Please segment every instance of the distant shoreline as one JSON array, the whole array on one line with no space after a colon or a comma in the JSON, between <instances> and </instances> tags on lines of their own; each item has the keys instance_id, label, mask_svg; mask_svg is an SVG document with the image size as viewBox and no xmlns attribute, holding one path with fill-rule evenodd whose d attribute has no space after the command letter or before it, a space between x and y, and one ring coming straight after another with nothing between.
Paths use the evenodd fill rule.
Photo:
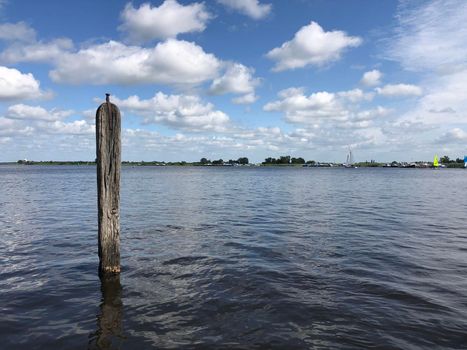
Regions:
<instances>
[{"instance_id":1,"label":"distant shoreline","mask_svg":"<svg viewBox=\"0 0 467 350\"><path fill-rule=\"evenodd\" d=\"M333 163L327 162L311 164L265 164L261 163L253 164L254 163L246 164L204 164L197 162L162 162L154 161L150 162L142 161L137 162L123 161L121 166L125 167L130 166L134 167L139 166L151 166L158 167L169 166L192 167L292 167L299 168L303 167L312 168L345 168L345 165L341 163ZM22 161L18 162L0 162L0 166L4 165L41 166L96 166L96 163L92 161ZM403 162L398 163L394 162L390 163L363 162L359 163L355 163L352 167L363 168L432 168L432 164L428 162L407 163ZM464 163L448 163L441 166L445 168L464 168Z\"/></svg>"}]
</instances>

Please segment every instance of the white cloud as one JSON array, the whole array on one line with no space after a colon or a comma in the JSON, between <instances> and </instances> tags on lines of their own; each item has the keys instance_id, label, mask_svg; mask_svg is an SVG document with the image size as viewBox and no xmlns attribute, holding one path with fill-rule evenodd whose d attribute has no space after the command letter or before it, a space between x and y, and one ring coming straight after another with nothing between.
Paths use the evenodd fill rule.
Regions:
<instances>
[{"instance_id":1,"label":"white cloud","mask_svg":"<svg viewBox=\"0 0 467 350\"><path fill-rule=\"evenodd\" d=\"M14 125L14 121L3 117L0 117L0 130L4 130L5 129L10 128Z\"/></svg>"},{"instance_id":2,"label":"white cloud","mask_svg":"<svg viewBox=\"0 0 467 350\"><path fill-rule=\"evenodd\" d=\"M93 135L95 132L95 125L89 123L85 120L78 120L70 122L65 122L57 120L52 122L43 124L39 124L40 128L45 130L48 133L63 135Z\"/></svg>"},{"instance_id":3,"label":"white cloud","mask_svg":"<svg viewBox=\"0 0 467 350\"><path fill-rule=\"evenodd\" d=\"M0 101L4 101L22 99L28 99L41 97L42 93L40 89L40 82L34 78L33 74L29 73L25 74L16 69L0 66Z\"/></svg>"},{"instance_id":4,"label":"white cloud","mask_svg":"<svg viewBox=\"0 0 467 350\"><path fill-rule=\"evenodd\" d=\"M215 79L213 81L210 88L210 92L214 94L223 94L230 93L242 95L244 96L232 99L234 103L243 104L251 103L255 102L257 98L255 95L255 88L260 84L260 79L253 77L254 73L254 69L250 68L238 63L228 63L226 70L222 76Z\"/></svg>"},{"instance_id":5,"label":"white cloud","mask_svg":"<svg viewBox=\"0 0 467 350\"><path fill-rule=\"evenodd\" d=\"M198 96L186 95L167 95L159 91L152 99L141 100L138 96L131 96L126 99L122 99L114 98L114 102L122 109L143 117L145 123L161 123L176 129L199 132L200 131L214 131L219 132L226 131L230 123L228 115L221 111L215 109L214 105L210 103L204 103Z\"/></svg>"},{"instance_id":6,"label":"white cloud","mask_svg":"<svg viewBox=\"0 0 467 350\"><path fill-rule=\"evenodd\" d=\"M0 129L4 128L4 133L0 134L3 137L8 130L9 136L34 135L38 136L43 134L72 135L93 134L95 129L93 124L85 120L63 121L74 113L72 110L60 110L55 108L48 110L40 106L34 106L22 104L17 104L9 106L5 113L4 117L0 117Z\"/></svg>"},{"instance_id":7,"label":"white cloud","mask_svg":"<svg viewBox=\"0 0 467 350\"><path fill-rule=\"evenodd\" d=\"M327 92L326 91L313 93L308 96L304 95L303 89L291 88L279 92L280 100L266 104L263 109L266 111L279 111L284 112L286 121L293 123L307 124L314 123L323 118L328 119L344 119L348 117L348 111L343 107L336 94Z\"/></svg>"},{"instance_id":8,"label":"white cloud","mask_svg":"<svg viewBox=\"0 0 467 350\"><path fill-rule=\"evenodd\" d=\"M65 38L59 38L46 42L16 43L6 48L0 55L0 62L8 63L31 62L37 62L50 63L52 64L71 51L74 47L72 40Z\"/></svg>"},{"instance_id":9,"label":"white cloud","mask_svg":"<svg viewBox=\"0 0 467 350\"><path fill-rule=\"evenodd\" d=\"M83 111L82 110L81 115L87 120L95 120L96 116L96 109L88 109Z\"/></svg>"},{"instance_id":10,"label":"white cloud","mask_svg":"<svg viewBox=\"0 0 467 350\"><path fill-rule=\"evenodd\" d=\"M401 115L400 122L404 122L416 124L421 123L432 127L436 125L443 129L449 128L458 128L458 125L467 123L467 100L465 96L465 82L467 78L467 2L460 0L431 0L420 2L406 2L399 6L397 15L398 23L393 36L389 38L385 56L390 59L396 60L404 69L417 72L420 76L419 83L423 90L423 94L414 106Z\"/></svg>"},{"instance_id":11,"label":"white cloud","mask_svg":"<svg viewBox=\"0 0 467 350\"><path fill-rule=\"evenodd\" d=\"M257 20L262 19L268 16L272 9L272 4L262 4L257 0L217 0L217 2L222 4L227 7L237 11L250 17Z\"/></svg>"},{"instance_id":12,"label":"white cloud","mask_svg":"<svg viewBox=\"0 0 467 350\"><path fill-rule=\"evenodd\" d=\"M446 108L437 108L439 109L434 108L429 110L430 113L437 113L442 114L446 113L447 114L456 113L456 112L453 108L449 107L444 107Z\"/></svg>"},{"instance_id":13,"label":"white cloud","mask_svg":"<svg viewBox=\"0 0 467 350\"><path fill-rule=\"evenodd\" d=\"M444 126L448 124L463 124L467 123L467 101L465 98L465 82L467 78L467 68L462 71L437 77L432 77L424 81L424 95L418 101L416 106L401 116L401 119L416 122L421 122L431 124L438 124Z\"/></svg>"},{"instance_id":14,"label":"white cloud","mask_svg":"<svg viewBox=\"0 0 467 350\"><path fill-rule=\"evenodd\" d=\"M276 111L283 112L285 121L291 123L304 125L308 128L328 130L332 133L333 129L361 129L373 127L375 123L382 123L382 117L388 116L393 110L380 106L368 109L362 109L359 103L370 101L374 95L370 93L365 93L359 89L337 92L335 93L323 91L305 95L303 88L290 88L279 92L279 100L266 104L263 109L270 112ZM339 143L342 141L336 140L334 141Z\"/></svg>"},{"instance_id":15,"label":"white cloud","mask_svg":"<svg viewBox=\"0 0 467 350\"><path fill-rule=\"evenodd\" d=\"M28 42L35 41L36 34L35 30L30 27L27 23L23 22L18 22L16 23L4 23L0 24L0 40L11 41L15 41ZM0 5L1 8L1 2Z\"/></svg>"},{"instance_id":16,"label":"white cloud","mask_svg":"<svg viewBox=\"0 0 467 350\"><path fill-rule=\"evenodd\" d=\"M66 38L59 38L47 42L37 41L29 43L14 43L0 53L0 62L16 64L22 62L38 62L51 64L53 67L49 74L52 80L59 83L100 85L105 84L160 84L183 85L187 86L196 85L208 80L214 79L218 74L222 64L213 54L206 53L202 48L194 43L173 39L169 39L151 48L126 45L116 41L90 45L75 51L73 42Z\"/></svg>"},{"instance_id":17,"label":"white cloud","mask_svg":"<svg viewBox=\"0 0 467 350\"><path fill-rule=\"evenodd\" d=\"M376 128L381 129L377 126L384 123L382 117L386 117L391 114L394 110L380 106L370 109L353 111L349 111L349 117L341 122L334 124L333 127L353 130L364 129L369 129L373 130Z\"/></svg>"},{"instance_id":18,"label":"white cloud","mask_svg":"<svg viewBox=\"0 0 467 350\"><path fill-rule=\"evenodd\" d=\"M282 70L301 68L309 65L322 66L339 59L346 48L355 47L361 45L362 39L358 37L348 36L344 31L324 31L322 27L316 22L312 22L308 25L303 27L297 32L292 40L282 44L282 46L269 51L266 56L277 62L272 71L284 71Z\"/></svg>"},{"instance_id":19,"label":"white cloud","mask_svg":"<svg viewBox=\"0 0 467 350\"><path fill-rule=\"evenodd\" d=\"M189 156L188 160L198 160L202 157L206 157L212 159L218 159L221 157L225 160L230 159L236 159L241 156L247 156L249 157L257 152L269 152L272 150L277 151L280 145L285 145L289 141L281 132L279 128L259 128L250 130L242 130L236 134L224 135L188 135L180 133L172 136L165 136L157 133L139 129L123 130L123 139L127 144L126 148L131 150L144 148L150 151L153 159L154 152L159 152L158 154L165 158L173 154L176 159L180 160L180 153L189 151ZM136 159L140 159L138 154Z\"/></svg>"},{"instance_id":20,"label":"white cloud","mask_svg":"<svg viewBox=\"0 0 467 350\"><path fill-rule=\"evenodd\" d=\"M346 91L339 92L337 93L339 97L343 98L349 101L354 103L362 101L370 101L373 99L374 95L373 93L366 93L364 92L360 89L355 89Z\"/></svg>"},{"instance_id":21,"label":"white cloud","mask_svg":"<svg viewBox=\"0 0 467 350\"><path fill-rule=\"evenodd\" d=\"M144 3L138 8L134 8L132 4L128 3L121 14L123 22L119 29L126 32L129 39L136 43L140 43L159 39L174 38L180 33L199 32L204 31L207 21L212 17L205 9L204 3L193 3L185 6L180 4L175 0L166 0L158 7L152 7L150 3Z\"/></svg>"},{"instance_id":22,"label":"white cloud","mask_svg":"<svg viewBox=\"0 0 467 350\"><path fill-rule=\"evenodd\" d=\"M61 110L53 109L49 111L40 106L33 106L22 104L16 104L7 108L6 117L11 119L28 120L56 121L63 119L71 115L74 112L70 110Z\"/></svg>"},{"instance_id":23,"label":"white cloud","mask_svg":"<svg viewBox=\"0 0 467 350\"><path fill-rule=\"evenodd\" d=\"M235 104L251 104L258 100L258 95L257 97L254 93L250 93L239 97L233 98L232 101Z\"/></svg>"},{"instance_id":24,"label":"white cloud","mask_svg":"<svg viewBox=\"0 0 467 350\"><path fill-rule=\"evenodd\" d=\"M388 97L411 96L418 96L422 95L422 89L417 86L409 84L389 84L379 88L375 89L378 94Z\"/></svg>"},{"instance_id":25,"label":"white cloud","mask_svg":"<svg viewBox=\"0 0 467 350\"><path fill-rule=\"evenodd\" d=\"M22 125L16 121L11 119L3 118L5 117L0 117L0 137L7 137L9 138L18 136L31 135L34 130L32 127L26 125Z\"/></svg>"},{"instance_id":26,"label":"white cloud","mask_svg":"<svg viewBox=\"0 0 467 350\"><path fill-rule=\"evenodd\" d=\"M115 41L97 45L93 45L82 49L75 53L64 54L57 58L56 67L49 73L54 82L75 84L88 83L97 85L102 84L131 84L152 83L182 85L195 85L214 78L218 73L221 63L214 55L206 53L201 47L191 42L170 39L164 42L159 43L153 48L142 48L138 46L128 46Z\"/></svg>"},{"instance_id":27,"label":"white cloud","mask_svg":"<svg viewBox=\"0 0 467 350\"><path fill-rule=\"evenodd\" d=\"M371 120L375 118L382 117L386 116L392 112L392 110L381 106L377 106L377 107L373 109L365 110L359 112L355 114L354 120L357 121L366 121Z\"/></svg>"},{"instance_id":28,"label":"white cloud","mask_svg":"<svg viewBox=\"0 0 467 350\"><path fill-rule=\"evenodd\" d=\"M386 52L386 56L399 62L407 69L416 71L437 70L449 70L459 65L465 66L467 54L467 37L465 24L467 20L467 2L463 0L433 0L420 2L406 2L401 6L397 17L399 23L396 29L396 35L388 41L388 48Z\"/></svg>"},{"instance_id":29,"label":"white cloud","mask_svg":"<svg viewBox=\"0 0 467 350\"><path fill-rule=\"evenodd\" d=\"M63 159L59 152L66 150L79 153L84 149L92 150L95 144L94 129L94 125L82 120L78 120L67 122L62 120L71 114L71 111L59 111L55 109L48 111L39 106L19 105L10 106L7 111L5 117L0 117L0 143L9 144L1 151L5 151L0 156L4 159L8 159L12 160L23 157L38 159L31 154L40 154L47 159ZM82 154L75 158L82 158Z\"/></svg>"},{"instance_id":30,"label":"white cloud","mask_svg":"<svg viewBox=\"0 0 467 350\"><path fill-rule=\"evenodd\" d=\"M361 78L361 83L366 86L376 86L381 84L382 73L378 70L374 70L368 71L364 73L362 79Z\"/></svg>"},{"instance_id":31,"label":"white cloud","mask_svg":"<svg viewBox=\"0 0 467 350\"><path fill-rule=\"evenodd\" d=\"M354 135L356 143L351 144L351 148L370 148L374 150L376 146L381 146L387 144L388 141L386 136L380 127L371 127L367 128L363 128L358 130L355 130Z\"/></svg>"},{"instance_id":32,"label":"white cloud","mask_svg":"<svg viewBox=\"0 0 467 350\"><path fill-rule=\"evenodd\" d=\"M457 143L461 143L465 145L467 141L467 132L459 128L453 128L445 133L439 137L437 141L440 143L444 144Z\"/></svg>"},{"instance_id":33,"label":"white cloud","mask_svg":"<svg viewBox=\"0 0 467 350\"><path fill-rule=\"evenodd\" d=\"M383 131L384 129L385 134L389 134L395 136L407 138L410 134L420 134L429 131L434 130L434 127L426 124L426 123L407 121L399 120L395 120L395 121L387 123L383 126Z\"/></svg>"}]
</instances>

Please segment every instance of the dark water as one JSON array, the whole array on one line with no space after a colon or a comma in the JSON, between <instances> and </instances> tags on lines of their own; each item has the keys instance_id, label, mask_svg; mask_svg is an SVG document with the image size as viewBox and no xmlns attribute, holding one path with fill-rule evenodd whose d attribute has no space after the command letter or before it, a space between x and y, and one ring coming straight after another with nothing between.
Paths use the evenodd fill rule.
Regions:
<instances>
[{"instance_id":1,"label":"dark water","mask_svg":"<svg viewBox=\"0 0 467 350\"><path fill-rule=\"evenodd\" d=\"M122 280L100 282L97 276L96 207L95 169L90 167L1 166L0 174L0 349L146 349L215 349L220 348L247 349L467 349L467 170L254 168L124 168L122 176Z\"/></svg>"}]
</instances>

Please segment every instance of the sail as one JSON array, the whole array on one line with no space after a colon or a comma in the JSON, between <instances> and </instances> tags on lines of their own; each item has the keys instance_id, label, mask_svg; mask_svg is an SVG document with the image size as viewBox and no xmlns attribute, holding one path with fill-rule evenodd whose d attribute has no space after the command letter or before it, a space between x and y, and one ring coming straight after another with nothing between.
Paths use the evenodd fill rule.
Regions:
<instances>
[{"instance_id":1,"label":"sail","mask_svg":"<svg viewBox=\"0 0 467 350\"><path fill-rule=\"evenodd\" d=\"M434 157L433 166L435 167L439 167L438 157L436 154Z\"/></svg>"},{"instance_id":2,"label":"sail","mask_svg":"<svg viewBox=\"0 0 467 350\"><path fill-rule=\"evenodd\" d=\"M347 166L353 165L354 161L354 157L353 156L352 151L349 147L349 151L346 157L346 162L344 164Z\"/></svg>"}]
</instances>

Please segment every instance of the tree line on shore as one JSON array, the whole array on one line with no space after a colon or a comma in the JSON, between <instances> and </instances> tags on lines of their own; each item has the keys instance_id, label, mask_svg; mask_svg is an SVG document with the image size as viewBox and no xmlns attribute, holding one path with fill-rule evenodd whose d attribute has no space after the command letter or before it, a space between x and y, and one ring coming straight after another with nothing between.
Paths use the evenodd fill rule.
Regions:
<instances>
[{"instance_id":1,"label":"tree line on shore","mask_svg":"<svg viewBox=\"0 0 467 350\"><path fill-rule=\"evenodd\" d=\"M250 160L246 157L241 157L236 160L231 159L226 162L225 163L223 159L214 160L212 161L204 157L200 159L199 164L202 165L226 165L224 164L233 165L248 165Z\"/></svg>"},{"instance_id":2,"label":"tree line on shore","mask_svg":"<svg viewBox=\"0 0 467 350\"><path fill-rule=\"evenodd\" d=\"M143 166L221 166L226 166L251 165L247 157L241 157L237 159L229 159L227 162L222 159L212 160L202 157L199 162L190 162L182 161L176 162L154 161L122 161L122 165ZM276 165L307 166L338 166L343 163L323 162L317 162L313 160L306 161L303 157L293 157L287 155L276 158L268 157L260 165L267 166ZM422 167L431 166L432 162L426 162L422 161L409 163L403 162L393 161L389 163L383 163L372 160L370 161L360 162L354 163L355 166L362 167ZM93 165L97 161L42 161L18 160L16 164L31 165ZM449 168L464 167L464 160L460 158L452 159L446 155L439 159L440 164L444 165Z\"/></svg>"},{"instance_id":3,"label":"tree line on shore","mask_svg":"<svg viewBox=\"0 0 467 350\"><path fill-rule=\"evenodd\" d=\"M445 164L452 164L456 163L460 164L464 164L464 160L460 158L456 158L455 160L450 159L450 157L448 156L444 156L440 158L440 163Z\"/></svg>"}]
</instances>

